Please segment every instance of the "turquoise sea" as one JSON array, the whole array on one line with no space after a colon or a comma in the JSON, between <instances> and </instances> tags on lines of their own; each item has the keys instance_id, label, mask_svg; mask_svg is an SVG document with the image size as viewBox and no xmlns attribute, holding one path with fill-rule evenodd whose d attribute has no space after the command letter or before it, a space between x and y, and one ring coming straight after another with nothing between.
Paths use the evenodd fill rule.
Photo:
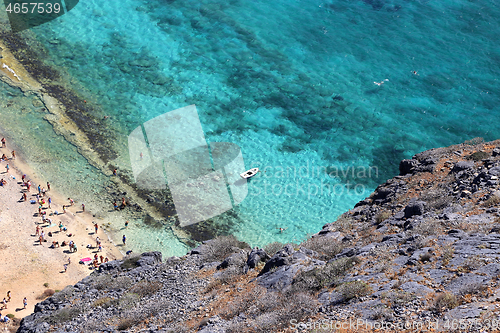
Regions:
<instances>
[{"instance_id":1,"label":"turquoise sea","mask_svg":"<svg viewBox=\"0 0 500 333\"><path fill-rule=\"evenodd\" d=\"M398 174L399 161L423 150L455 144L478 136L490 141L499 138L500 8L498 1L429 1L379 0L225 1L133 0L111 1L81 0L73 10L53 21L19 34L32 42L43 61L62 73L66 86L95 107L92 117L101 124L113 153L112 164L124 173L130 173L131 166L127 139L132 130L149 120L173 110L195 103L207 143L231 142L240 146L246 168L258 167L264 171L250 180L246 199L234 209L211 220L224 233L231 233L254 246L262 246L272 241L288 242L301 241L369 195L377 185ZM45 121L46 112L18 90L0 82L1 127L36 170L67 194L75 197L113 226L112 236L119 241L124 219L132 219L131 227L126 231L131 248L137 251L160 249L167 255L181 255L189 248L169 230L176 217L165 217L161 224L153 227L142 219L109 209L113 180L91 165Z\"/></svg>"}]
</instances>

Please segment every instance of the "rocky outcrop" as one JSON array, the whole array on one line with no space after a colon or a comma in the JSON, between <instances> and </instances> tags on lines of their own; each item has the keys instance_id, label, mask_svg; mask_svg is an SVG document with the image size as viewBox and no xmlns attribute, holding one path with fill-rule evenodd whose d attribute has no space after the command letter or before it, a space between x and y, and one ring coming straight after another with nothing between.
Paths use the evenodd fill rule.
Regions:
<instances>
[{"instance_id":1,"label":"rocky outcrop","mask_svg":"<svg viewBox=\"0 0 500 333\"><path fill-rule=\"evenodd\" d=\"M367 198L301 244L284 244L279 248L253 249L227 237L205 242L181 258L173 257L162 262L161 253L155 252L103 264L97 272L36 305L34 313L23 320L19 332L71 332L75 331L110 332L121 330L140 332L258 332L293 331L293 323L301 323L305 329L308 318L326 320L331 323L353 320L396 326L411 322L415 325L446 325L462 319L460 332L488 331L495 323L500 305L500 146L498 142L434 149L419 154L400 163L400 175L382 184ZM357 332L370 331L358 326Z\"/></svg>"}]
</instances>

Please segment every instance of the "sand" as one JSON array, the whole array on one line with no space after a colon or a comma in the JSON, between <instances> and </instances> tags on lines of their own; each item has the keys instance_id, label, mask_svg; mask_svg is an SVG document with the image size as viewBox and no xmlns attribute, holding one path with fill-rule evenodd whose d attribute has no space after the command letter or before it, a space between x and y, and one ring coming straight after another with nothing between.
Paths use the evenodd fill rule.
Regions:
<instances>
[{"instance_id":1,"label":"sand","mask_svg":"<svg viewBox=\"0 0 500 333\"><path fill-rule=\"evenodd\" d=\"M46 223L42 225L42 218L38 216L38 204L31 204L30 200L36 198L38 184L46 188L46 182L51 179L40 180L32 177L33 173L29 167L18 158L14 160L0 161L0 177L6 180L7 184L0 187L0 253L2 269L0 271L0 302L6 295L7 291L11 291L12 300L7 303L8 308L1 311L2 316L12 312L18 319L33 313L35 303L42 301L38 297L47 289L62 290L65 286L74 284L92 272L86 265L79 264L80 259L86 257L94 257L95 252L111 260L123 257L118 247L113 244L99 226L98 233L94 234L93 216L90 211L83 212L81 206L76 203L63 214L62 205L70 205L66 197L51 186L51 190L46 193L45 201L50 196L52 200L51 208L46 207L47 216L53 213L58 210L58 215L48 216L52 221L51 227ZM65 241L73 240L78 248L78 252L74 253L69 252L68 246L56 248L49 248L53 241ZM26 174L32 182L31 192L27 192L28 201L20 201L25 188L21 183L22 174ZM36 225L45 231L47 241L40 246L36 234ZM100 237L103 248L103 252L97 252L97 248L88 249L86 244L96 245L95 239L96 235ZM0 148L0 154L6 154L10 159L11 151L7 142L7 148ZM68 232L59 232L59 220L67 227ZM29 302L27 308L23 310L23 300L25 296ZM71 257L71 263L64 273L64 266L68 261ZM7 162L11 168L8 174L5 168ZM47 235L49 231L53 233L52 238ZM77 203L79 198L73 198ZM75 236L69 237L69 232ZM43 285L48 283L48 288Z\"/></svg>"}]
</instances>

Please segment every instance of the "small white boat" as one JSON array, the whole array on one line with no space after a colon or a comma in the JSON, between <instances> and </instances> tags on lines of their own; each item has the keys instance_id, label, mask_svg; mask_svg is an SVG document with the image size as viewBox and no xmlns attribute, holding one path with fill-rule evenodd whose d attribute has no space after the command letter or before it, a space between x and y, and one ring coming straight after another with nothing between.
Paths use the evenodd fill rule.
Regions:
<instances>
[{"instance_id":1,"label":"small white boat","mask_svg":"<svg viewBox=\"0 0 500 333\"><path fill-rule=\"evenodd\" d=\"M259 169L257 168L253 168L249 170L248 170L241 174L240 175L243 179L247 179L252 177L256 175L259 171Z\"/></svg>"}]
</instances>

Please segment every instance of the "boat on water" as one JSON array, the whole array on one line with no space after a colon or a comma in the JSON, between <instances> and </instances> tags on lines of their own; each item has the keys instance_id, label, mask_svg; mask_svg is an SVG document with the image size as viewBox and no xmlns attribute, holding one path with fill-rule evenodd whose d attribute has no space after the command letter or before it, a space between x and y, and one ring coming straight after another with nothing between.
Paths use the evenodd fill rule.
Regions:
<instances>
[{"instance_id":1,"label":"boat on water","mask_svg":"<svg viewBox=\"0 0 500 333\"><path fill-rule=\"evenodd\" d=\"M252 177L256 175L259 171L259 169L257 168L253 168L249 170L248 170L241 174L240 175L243 179L247 179Z\"/></svg>"}]
</instances>

